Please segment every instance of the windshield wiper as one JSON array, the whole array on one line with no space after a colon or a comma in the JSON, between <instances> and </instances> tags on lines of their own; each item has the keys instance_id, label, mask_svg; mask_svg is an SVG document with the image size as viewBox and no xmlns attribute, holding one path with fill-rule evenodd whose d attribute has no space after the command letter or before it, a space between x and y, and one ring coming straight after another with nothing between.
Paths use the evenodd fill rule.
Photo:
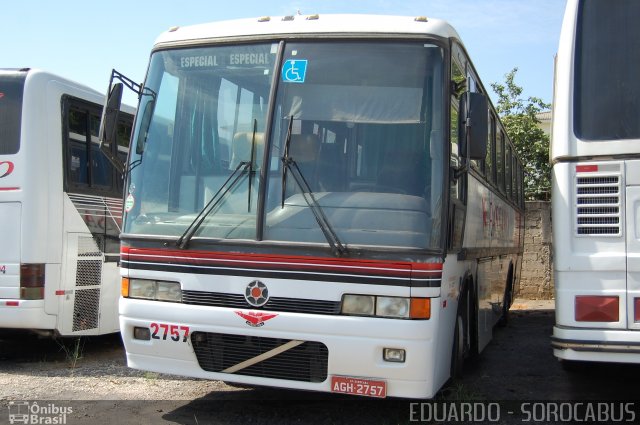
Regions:
<instances>
[{"instance_id":1,"label":"windshield wiper","mask_svg":"<svg viewBox=\"0 0 640 425\"><path fill-rule=\"evenodd\" d=\"M328 220L321 206L315 197L313 192L294 159L289 156L289 147L291 136L291 124L294 118L291 117L284 149L284 154L281 159L283 163L282 207L284 204L284 196L286 180L286 169L290 172L295 181L302 191L302 196L305 201L311 210L323 234L329 245L334 256L339 257L343 257L348 255L348 250L341 242L335 231Z\"/></svg>"},{"instance_id":2,"label":"windshield wiper","mask_svg":"<svg viewBox=\"0 0 640 425\"><path fill-rule=\"evenodd\" d=\"M284 208L284 204L286 188L286 182L288 167L285 158L289 158L289 149L292 133L293 115L291 115L289 121L288 125L288 129L283 150L283 156L281 159L284 165L283 167L281 180L281 208Z\"/></svg>"},{"instance_id":3,"label":"windshield wiper","mask_svg":"<svg viewBox=\"0 0 640 425\"><path fill-rule=\"evenodd\" d=\"M253 126L253 131L251 145L251 149L249 169L248 195L248 200L247 205L248 203L247 212L250 213L251 211L251 201L252 183L254 171L254 164L256 152L255 151L256 140L257 124L257 119L254 119Z\"/></svg>"},{"instance_id":4,"label":"windshield wiper","mask_svg":"<svg viewBox=\"0 0 640 425\"><path fill-rule=\"evenodd\" d=\"M190 241L204 221L207 216L218 206L225 196L238 182L244 175L251 165L249 161L241 161L235 169L214 195L195 218L176 242L176 246L181 249L185 249Z\"/></svg>"}]
</instances>

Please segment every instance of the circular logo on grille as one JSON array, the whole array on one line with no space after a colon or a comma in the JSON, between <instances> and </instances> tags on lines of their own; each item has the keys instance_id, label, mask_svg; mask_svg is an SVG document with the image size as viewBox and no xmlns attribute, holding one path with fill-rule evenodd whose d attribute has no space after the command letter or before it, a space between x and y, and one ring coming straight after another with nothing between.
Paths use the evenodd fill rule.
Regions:
<instances>
[{"instance_id":1,"label":"circular logo on grille","mask_svg":"<svg viewBox=\"0 0 640 425\"><path fill-rule=\"evenodd\" d=\"M261 281L255 280L248 284L245 290L245 299L251 306L258 307L264 306L267 302L269 298L268 288Z\"/></svg>"}]
</instances>

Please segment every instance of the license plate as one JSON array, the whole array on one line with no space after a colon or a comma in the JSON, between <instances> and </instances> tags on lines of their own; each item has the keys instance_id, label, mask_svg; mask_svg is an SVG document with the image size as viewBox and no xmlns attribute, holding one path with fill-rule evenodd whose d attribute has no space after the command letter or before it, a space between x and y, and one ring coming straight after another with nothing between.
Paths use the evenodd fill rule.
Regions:
<instances>
[{"instance_id":1,"label":"license plate","mask_svg":"<svg viewBox=\"0 0 640 425\"><path fill-rule=\"evenodd\" d=\"M357 378L341 376L331 376L331 388L332 392L373 397L384 398L386 397L386 381L363 378Z\"/></svg>"}]
</instances>

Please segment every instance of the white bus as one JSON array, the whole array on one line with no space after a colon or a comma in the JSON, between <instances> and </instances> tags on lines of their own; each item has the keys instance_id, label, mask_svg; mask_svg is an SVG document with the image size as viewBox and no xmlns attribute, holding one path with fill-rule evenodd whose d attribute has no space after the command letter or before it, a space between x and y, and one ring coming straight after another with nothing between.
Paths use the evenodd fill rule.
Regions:
<instances>
[{"instance_id":1,"label":"white bus","mask_svg":"<svg viewBox=\"0 0 640 425\"><path fill-rule=\"evenodd\" d=\"M120 280L117 264L119 257L119 234L122 218L122 175L115 170L100 151L97 137L104 95L79 84L41 70L31 69L1 69L0 74L0 235L0 329L26 329L65 336L100 334L118 331L117 308ZM119 123L119 156L126 157L133 118L131 114L122 114Z\"/></svg>"},{"instance_id":2,"label":"white bus","mask_svg":"<svg viewBox=\"0 0 640 425\"><path fill-rule=\"evenodd\" d=\"M552 342L555 355L569 366L572 360L632 363L640 362L640 121L640 85L637 74L640 69L640 28L634 20L640 13L640 2L633 0L592 0L586 1L568 0L556 62L555 86L551 152L553 181L552 191L554 268L556 291L556 321Z\"/></svg>"},{"instance_id":3,"label":"white bus","mask_svg":"<svg viewBox=\"0 0 640 425\"><path fill-rule=\"evenodd\" d=\"M455 30L443 21L428 18L348 15L314 15L240 20L173 29L161 35L153 49L137 115L128 164L122 244L122 290L120 324L129 366L139 369L246 384L384 397L431 397L460 370L464 359L481 351L490 341L494 324L507 313L519 278L523 237L522 168ZM123 85L112 83L109 110L117 104Z\"/></svg>"}]
</instances>

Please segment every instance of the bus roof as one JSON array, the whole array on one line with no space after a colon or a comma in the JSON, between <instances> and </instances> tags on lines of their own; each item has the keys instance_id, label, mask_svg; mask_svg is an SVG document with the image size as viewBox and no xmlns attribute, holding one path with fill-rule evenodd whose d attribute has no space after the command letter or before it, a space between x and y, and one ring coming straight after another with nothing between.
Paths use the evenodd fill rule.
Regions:
<instances>
[{"instance_id":1,"label":"bus roof","mask_svg":"<svg viewBox=\"0 0 640 425\"><path fill-rule=\"evenodd\" d=\"M105 95L84 84L45 70L34 68L26 67L24 68L0 68L0 75L27 74L30 81L35 81L37 85L39 83L46 84L47 81L54 80L65 83L67 85L84 91L91 94L91 95L103 97Z\"/></svg>"},{"instance_id":2,"label":"bus roof","mask_svg":"<svg viewBox=\"0 0 640 425\"><path fill-rule=\"evenodd\" d=\"M68 87L74 89L68 93L85 99L89 99L88 96L93 96L92 102L93 101L99 104L103 102L104 94L84 84L42 69L24 67L26 68L0 68L0 76L5 75L13 75L23 73L28 74L28 78L36 84L47 84L49 81L54 80L63 83ZM120 109L125 113L135 114L136 108L129 105L123 104ZM80 96L83 91L84 94Z\"/></svg>"},{"instance_id":3,"label":"bus roof","mask_svg":"<svg viewBox=\"0 0 640 425\"><path fill-rule=\"evenodd\" d=\"M402 36L431 35L446 38L460 38L453 27L443 20L419 17L375 15L337 14L335 15L312 15L308 16L300 15L285 17L268 17L232 20L182 27L174 27L160 35L156 41L156 46L195 43L231 38L284 36L291 37L310 35L367 35L378 34Z\"/></svg>"}]
</instances>

